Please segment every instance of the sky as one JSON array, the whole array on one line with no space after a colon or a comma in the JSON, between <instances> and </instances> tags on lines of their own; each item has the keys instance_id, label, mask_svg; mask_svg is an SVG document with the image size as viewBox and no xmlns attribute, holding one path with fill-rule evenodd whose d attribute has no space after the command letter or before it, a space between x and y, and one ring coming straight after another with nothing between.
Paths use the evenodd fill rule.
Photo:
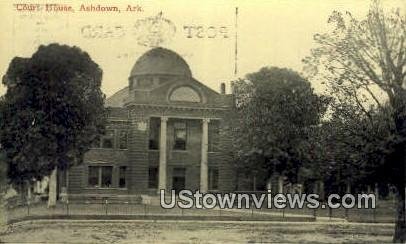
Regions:
<instances>
[{"instance_id":1,"label":"sky","mask_svg":"<svg viewBox=\"0 0 406 244\"><path fill-rule=\"evenodd\" d=\"M328 17L334 10L349 11L356 17L364 17L371 2L362 0L310 0L226 1L111 1L104 0L92 1L58 1L66 6L71 6L74 11L56 12L46 12L44 6L38 11L24 10L24 6L14 4L21 1L2 0L0 4L1 27L2 33L0 39L0 76L4 75L12 58L16 56L29 57L37 50L40 44L58 43L76 46L89 53L91 57L103 70L102 90L108 97L127 85L130 71L139 56L157 44L143 41L151 32L147 30L151 18L159 15L163 27L156 31L163 34L162 40L158 45L173 50L182 56L190 66L194 78L213 89L219 92L220 83L225 82L229 92L229 82L248 73L255 72L265 66L287 67L300 72L303 66L301 60L310 54L310 49L314 46L313 35L331 29L327 23ZM406 1L399 0L382 0L382 5L386 9L399 7L405 10ZM121 12L79 11L90 6L117 7ZM235 75L235 45L237 39L237 72ZM324 88L319 84L311 83L315 89L320 91ZM5 94L6 88L0 85L0 95ZM38 0L28 2L41 4L45 2ZM235 10L238 6L237 29ZM127 11L129 4L134 11Z\"/></svg>"}]
</instances>

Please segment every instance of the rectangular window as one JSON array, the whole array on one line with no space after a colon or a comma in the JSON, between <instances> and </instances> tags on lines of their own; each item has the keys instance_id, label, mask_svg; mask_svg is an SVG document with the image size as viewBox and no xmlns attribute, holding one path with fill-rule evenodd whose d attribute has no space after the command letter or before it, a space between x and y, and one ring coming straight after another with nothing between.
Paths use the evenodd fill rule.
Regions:
<instances>
[{"instance_id":1,"label":"rectangular window","mask_svg":"<svg viewBox=\"0 0 406 244\"><path fill-rule=\"evenodd\" d=\"M125 166L121 166L119 169L119 187L122 188L126 188L126 171L127 167Z\"/></svg>"},{"instance_id":2,"label":"rectangular window","mask_svg":"<svg viewBox=\"0 0 406 244\"><path fill-rule=\"evenodd\" d=\"M91 187L98 187L99 185L99 167L95 166L89 166L88 177L88 186Z\"/></svg>"},{"instance_id":3,"label":"rectangular window","mask_svg":"<svg viewBox=\"0 0 406 244\"><path fill-rule=\"evenodd\" d=\"M88 169L89 170L88 175L88 186L91 187L100 187L107 188L112 187L112 172L113 167L111 166L89 166Z\"/></svg>"},{"instance_id":4,"label":"rectangular window","mask_svg":"<svg viewBox=\"0 0 406 244\"><path fill-rule=\"evenodd\" d=\"M140 78L137 83L137 84L139 88L143 88L148 87L152 82L153 84L153 78L151 77L143 77L145 78Z\"/></svg>"},{"instance_id":5,"label":"rectangular window","mask_svg":"<svg viewBox=\"0 0 406 244\"><path fill-rule=\"evenodd\" d=\"M134 84L136 84L136 79L134 78L132 79L130 79L129 82L129 88L132 89L134 88Z\"/></svg>"},{"instance_id":6,"label":"rectangular window","mask_svg":"<svg viewBox=\"0 0 406 244\"><path fill-rule=\"evenodd\" d=\"M119 144L119 149L127 149L128 134L126 130L122 130L120 131Z\"/></svg>"},{"instance_id":7,"label":"rectangular window","mask_svg":"<svg viewBox=\"0 0 406 244\"><path fill-rule=\"evenodd\" d=\"M158 167L150 167L149 170L149 182L148 187L151 188L156 188L154 189L158 188Z\"/></svg>"},{"instance_id":8,"label":"rectangular window","mask_svg":"<svg viewBox=\"0 0 406 244\"><path fill-rule=\"evenodd\" d=\"M176 150L186 150L187 132L186 123L184 122L175 122L174 125L174 145L173 149Z\"/></svg>"},{"instance_id":9,"label":"rectangular window","mask_svg":"<svg viewBox=\"0 0 406 244\"><path fill-rule=\"evenodd\" d=\"M149 149L152 150L158 150L159 148L160 129L160 119L158 118L151 118L150 121L149 140Z\"/></svg>"},{"instance_id":10,"label":"rectangular window","mask_svg":"<svg viewBox=\"0 0 406 244\"><path fill-rule=\"evenodd\" d=\"M208 151L211 152L215 152L219 151L220 138L220 134L219 121L212 121L209 123L208 140Z\"/></svg>"},{"instance_id":11,"label":"rectangular window","mask_svg":"<svg viewBox=\"0 0 406 244\"><path fill-rule=\"evenodd\" d=\"M93 141L91 145L91 148L100 148L100 137L98 137L100 136L96 137Z\"/></svg>"},{"instance_id":12,"label":"rectangular window","mask_svg":"<svg viewBox=\"0 0 406 244\"><path fill-rule=\"evenodd\" d=\"M102 141L102 148L114 148L114 130L107 130L105 134L104 136L103 134Z\"/></svg>"},{"instance_id":13,"label":"rectangular window","mask_svg":"<svg viewBox=\"0 0 406 244\"><path fill-rule=\"evenodd\" d=\"M219 172L217 168L209 168L209 190L218 190L218 184Z\"/></svg>"},{"instance_id":14,"label":"rectangular window","mask_svg":"<svg viewBox=\"0 0 406 244\"><path fill-rule=\"evenodd\" d=\"M101 187L112 187L112 171L113 167L111 166L102 166L101 169Z\"/></svg>"}]
</instances>

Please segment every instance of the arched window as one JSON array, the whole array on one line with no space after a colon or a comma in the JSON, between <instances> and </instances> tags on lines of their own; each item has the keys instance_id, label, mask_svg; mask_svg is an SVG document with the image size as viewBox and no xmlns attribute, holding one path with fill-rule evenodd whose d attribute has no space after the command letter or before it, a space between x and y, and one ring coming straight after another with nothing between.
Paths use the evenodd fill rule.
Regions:
<instances>
[{"instance_id":1,"label":"arched window","mask_svg":"<svg viewBox=\"0 0 406 244\"><path fill-rule=\"evenodd\" d=\"M189 87L181 87L176 89L171 93L171 94L169 98L170 101L174 101L193 102L197 103L201 102L201 100L200 96L196 91Z\"/></svg>"}]
</instances>

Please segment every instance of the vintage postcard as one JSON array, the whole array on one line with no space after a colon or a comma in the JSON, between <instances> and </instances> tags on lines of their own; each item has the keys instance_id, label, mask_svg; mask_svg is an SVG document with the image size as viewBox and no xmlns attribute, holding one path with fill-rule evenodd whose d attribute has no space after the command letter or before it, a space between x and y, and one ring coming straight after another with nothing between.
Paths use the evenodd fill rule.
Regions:
<instances>
[{"instance_id":1,"label":"vintage postcard","mask_svg":"<svg viewBox=\"0 0 406 244\"><path fill-rule=\"evenodd\" d=\"M344 243L406 243L406 2L401 0L317 0L195 1L97 0L59 1L31 0L27 1L3 0L0 4L1 23L0 54L0 243Z\"/></svg>"}]
</instances>

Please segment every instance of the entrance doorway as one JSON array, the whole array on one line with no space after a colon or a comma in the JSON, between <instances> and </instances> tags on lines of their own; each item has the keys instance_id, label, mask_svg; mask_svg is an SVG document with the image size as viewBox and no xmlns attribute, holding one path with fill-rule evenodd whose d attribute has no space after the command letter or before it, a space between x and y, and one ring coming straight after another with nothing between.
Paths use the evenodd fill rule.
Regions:
<instances>
[{"instance_id":1,"label":"entrance doorway","mask_svg":"<svg viewBox=\"0 0 406 244\"><path fill-rule=\"evenodd\" d=\"M180 191L185 189L185 168L175 168L174 167L172 177L173 175L172 184L172 189L177 193L181 192Z\"/></svg>"}]
</instances>

